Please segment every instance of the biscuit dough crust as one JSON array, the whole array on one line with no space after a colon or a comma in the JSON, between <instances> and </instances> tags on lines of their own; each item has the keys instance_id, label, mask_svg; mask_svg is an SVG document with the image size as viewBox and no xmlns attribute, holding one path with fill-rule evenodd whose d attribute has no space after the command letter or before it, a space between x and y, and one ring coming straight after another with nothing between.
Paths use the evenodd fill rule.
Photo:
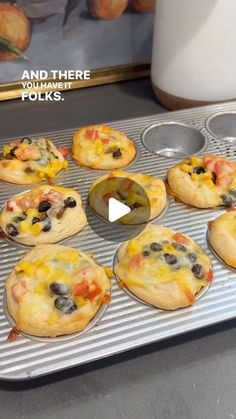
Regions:
<instances>
[{"instance_id":1,"label":"biscuit dough crust","mask_svg":"<svg viewBox=\"0 0 236 419\"><path fill-rule=\"evenodd\" d=\"M13 223L13 218L22 214L22 210L17 206L14 211L7 211L7 203L3 208L0 214L0 225L4 233L12 239L19 243L27 245L48 244L57 242L75 234L84 228L87 223L87 219L83 209L80 195L74 189L47 185L43 185L33 189L32 190L19 195L14 196L7 202L18 202L25 198L30 200L35 199L41 194L45 194L45 196L51 192L53 193L58 192L62 198L62 202L71 196L76 202L76 206L73 208L66 208L66 209L62 217L58 218L54 215L55 210L53 207L48 211L48 215L51 222L51 230L46 232L41 231L37 234L33 234L33 227L30 222L27 231L21 231L21 223L14 225L19 229L19 234L14 237L9 236L7 229L7 225ZM34 206L35 212L37 207L37 203ZM41 215L36 213L36 217Z\"/></svg>"},{"instance_id":2,"label":"biscuit dough crust","mask_svg":"<svg viewBox=\"0 0 236 419\"><path fill-rule=\"evenodd\" d=\"M10 274L6 281L7 308L9 313L16 323L17 330L35 336L53 337L70 334L83 330L95 315L103 302L104 297L111 287L110 281L107 276L104 269L95 262L92 258L77 250L58 245L38 245L23 257ZM58 279L69 287L69 297L73 300L77 307L75 310L67 314L55 307L55 301L58 296L53 293L50 288L50 284ZM96 277L96 285L99 292L92 298L85 298L81 295L76 297L74 294L74 288L86 280L92 288L94 279Z\"/></svg>"},{"instance_id":3,"label":"biscuit dough crust","mask_svg":"<svg viewBox=\"0 0 236 419\"><path fill-rule=\"evenodd\" d=\"M210 243L212 247L222 260L228 265L236 269L236 251L235 253L236 245L236 211L231 211L225 213L221 215L212 222L210 228L209 237Z\"/></svg>"},{"instance_id":4,"label":"biscuit dough crust","mask_svg":"<svg viewBox=\"0 0 236 419\"><path fill-rule=\"evenodd\" d=\"M196 243L190 238L174 231L158 225L148 225L145 230L134 239L125 243L119 248L118 255L118 261L115 267L115 272L118 277L129 289L133 293L142 300L156 307L168 310L174 310L181 307L185 307L194 303L196 294L205 286L209 283L212 278L211 263L208 257ZM201 265L203 274L201 279L195 277L192 271L193 265L188 256L190 254L195 255L195 263ZM164 255L168 253L177 258L178 263L171 265L167 264ZM184 241L186 250L178 250L172 246L180 239ZM157 243L162 246L162 251L152 251L150 247L150 243ZM149 255L146 254L142 252L148 252Z\"/></svg>"},{"instance_id":5,"label":"biscuit dough crust","mask_svg":"<svg viewBox=\"0 0 236 419\"><path fill-rule=\"evenodd\" d=\"M76 132L73 139L73 145L72 154L78 165L86 166L93 169L104 170L109 170L121 168L129 164L134 158L136 154L136 149L133 142L127 138L127 136L123 133L104 125L94 125L96 126L83 127ZM114 153L118 156L114 158Z\"/></svg>"},{"instance_id":6,"label":"biscuit dough crust","mask_svg":"<svg viewBox=\"0 0 236 419\"><path fill-rule=\"evenodd\" d=\"M211 156L197 157L193 156L188 159L181 162L168 170L167 178L169 186L175 196L188 205L199 208L214 208L225 204L223 200L224 195L228 195L230 190L236 190L236 163L229 161L218 156ZM193 171L201 169L199 170L203 172L198 174Z\"/></svg>"}]
</instances>

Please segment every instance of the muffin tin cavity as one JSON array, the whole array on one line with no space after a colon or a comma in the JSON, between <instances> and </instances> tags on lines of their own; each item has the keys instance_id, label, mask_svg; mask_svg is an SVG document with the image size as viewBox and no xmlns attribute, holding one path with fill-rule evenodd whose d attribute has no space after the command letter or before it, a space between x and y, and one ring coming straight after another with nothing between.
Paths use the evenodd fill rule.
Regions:
<instances>
[{"instance_id":1,"label":"muffin tin cavity","mask_svg":"<svg viewBox=\"0 0 236 419\"><path fill-rule=\"evenodd\" d=\"M222 140L227 141L232 143L236 142L236 112L228 112L226 113L218 113L211 116L207 119L206 123L206 127L209 132L214 136Z\"/></svg>"},{"instance_id":2,"label":"muffin tin cavity","mask_svg":"<svg viewBox=\"0 0 236 419\"><path fill-rule=\"evenodd\" d=\"M146 148L151 152L160 156L172 159L176 159L183 158L190 155L198 154L203 151L207 143L206 139L202 132L192 127L185 124L174 122L167 122L165 123L153 124L145 129L141 134L141 140L145 148Z\"/></svg>"}]
</instances>

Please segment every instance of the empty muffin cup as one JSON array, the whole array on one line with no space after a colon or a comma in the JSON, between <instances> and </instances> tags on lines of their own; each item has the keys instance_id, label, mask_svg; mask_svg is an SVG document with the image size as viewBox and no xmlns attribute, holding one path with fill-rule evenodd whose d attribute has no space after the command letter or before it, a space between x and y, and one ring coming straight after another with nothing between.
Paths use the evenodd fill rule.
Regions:
<instances>
[{"instance_id":1,"label":"empty muffin cup","mask_svg":"<svg viewBox=\"0 0 236 419\"><path fill-rule=\"evenodd\" d=\"M197 129L181 123L168 122L166 123L160 123L154 124L144 129L144 130L141 134L141 140L143 145L151 152L160 156L176 159L183 158L187 156L197 154L203 151L207 144L206 137Z\"/></svg>"},{"instance_id":2,"label":"empty muffin cup","mask_svg":"<svg viewBox=\"0 0 236 419\"><path fill-rule=\"evenodd\" d=\"M236 112L228 112L226 113L221 113L215 114L209 117L206 122L206 127L209 132L214 136L220 139L231 142L235 142L236 140Z\"/></svg>"}]
</instances>

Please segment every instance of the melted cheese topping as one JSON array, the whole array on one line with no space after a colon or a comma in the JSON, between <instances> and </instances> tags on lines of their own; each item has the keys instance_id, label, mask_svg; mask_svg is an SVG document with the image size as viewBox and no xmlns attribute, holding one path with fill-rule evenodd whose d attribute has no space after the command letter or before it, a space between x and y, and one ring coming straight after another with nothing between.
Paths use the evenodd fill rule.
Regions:
<instances>
[{"instance_id":1,"label":"melted cheese topping","mask_svg":"<svg viewBox=\"0 0 236 419\"><path fill-rule=\"evenodd\" d=\"M40 181L46 179L53 179L59 171L68 167L68 162L63 157L59 151L55 149L57 154L57 156L53 154L52 147L52 142L43 138L38 140L33 140L32 145L21 143L19 142L13 159L9 159L8 156L14 147L14 143L7 145L3 145L3 155L6 160L0 161L0 165L4 165L7 161L10 169L18 171L25 170L30 168L32 171L32 173L25 172L25 177L29 177L37 179ZM40 163L41 159L43 159L43 164Z\"/></svg>"},{"instance_id":2,"label":"melted cheese topping","mask_svg":"<svg viewBox=\"0 0 236 419\"><path fill-rule=\"evenodd\" d=\"M154 233L146 232L142 233L139 237L128 242L127 250L125 254L115 267L115 272L118 276L128 287L133 286L149 289L156 288L161 284L166 282L175 281L181 286L188 287L189 281L195 281L199 286L204 286L208 283L207 276L210 266L210 261L208 257L195 242L189 239L189 243L184 245L185 249L184 251L176 247L176 242L173 238L173 231L165 229L165 233L159 237ZM201 265L204 271L204 277L200 279L196 278L192 270L193 264L197 264ZM177 259L177 263L171 265L166 262L164 254L174 255ZM152 251L150 245L153 243L159 243L162 247L162 251ZM192 263L188 255L194 253L196 260ZM148 252L149 256L144 256L144 252Z\"/></svg>"}]
</instances>

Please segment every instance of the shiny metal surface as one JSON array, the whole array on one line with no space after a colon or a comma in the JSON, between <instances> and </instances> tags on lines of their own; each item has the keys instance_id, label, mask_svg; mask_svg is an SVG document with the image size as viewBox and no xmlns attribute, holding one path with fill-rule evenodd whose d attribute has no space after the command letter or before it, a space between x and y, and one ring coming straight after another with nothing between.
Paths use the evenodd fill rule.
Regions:
<instances>
[{"instance_id":1,"label":"shiny metal surface","mask_svg":"<svg viewBox=\"0 0 236 419\"><path fill-rule=\"evenodd\" d=\"M183 123L171 121L172 122L166 122L154 124L146 128L141 134L141 140L143 145L150 151L163 157L176 159L180 159L190 155L202 153L207 145L207 138L199 129Z\"/></svg>"},{"instance_id":2,"label":"shiny metal surface","mask_svg":"<svg viewBox=\"0 0 236 419\"><path fill-rule=\"evenodd\" d=\"M29 379L85 363L136 347L160 340L232 318L236 316L236 273L226 267L216 259L208 247L206 238L207 222L222 213L222 209L212 210L191 209L180 203L176 203L170 197L170 205L158 223L182 232L189 235L200 244L212 260L214 273L214 282L204 295L191 307L170 312L156 309L137 301L117 286L117 281L113 279L112 302L98 323L85 333L75 338L60 342L42 342L21 335L13 344L6 341L11 326L4 310L4 284L5 278L18 261L26 252L26 248L20 248L12 242L0 240L0 249L1 268L0 277L0 378L10 380ZM156 115L117 122L110 125L124 132L135 141L140 151L139 156L135 163L126 169L132 172L140 172L165 178L167 169L173 164L173 160L154 155L141 145L140 134L146 126L162 122L180 122L201 130L208 139L208 146L204 153L212 153L236 160L236 149L234 144L223 141L211 135L206 128L206 119L214 113L236 111L236 102ZM93 180L102 175L102 172L78 167L71 159L69 169L57 177L56 184L75 188L82 196L88 218L89 224L82 232L66 241L66 245L86 251L92 251L95 257L100 263L112 267L114 256L118 247L127 235L124 229L114 229L94 216L86 204L89 187ZM0 206L12 195L28 189L29 187L11 185L0 182ZM70 146L74 130L48 133L57 145Z\"/></svg>"},{"instance_id":3,"label":"shiny metal surface","mask_svg":"<svg viewBox=\"0 0 236 419\"><path fill-rule=\"evenodd\" d=\"M220 139L231 142L236 142L236 112L226 112L222 113L219 113L215 114L215 113L208 118L206 122L206 127L209 132Z\"/></svg>"}]
</instances>

